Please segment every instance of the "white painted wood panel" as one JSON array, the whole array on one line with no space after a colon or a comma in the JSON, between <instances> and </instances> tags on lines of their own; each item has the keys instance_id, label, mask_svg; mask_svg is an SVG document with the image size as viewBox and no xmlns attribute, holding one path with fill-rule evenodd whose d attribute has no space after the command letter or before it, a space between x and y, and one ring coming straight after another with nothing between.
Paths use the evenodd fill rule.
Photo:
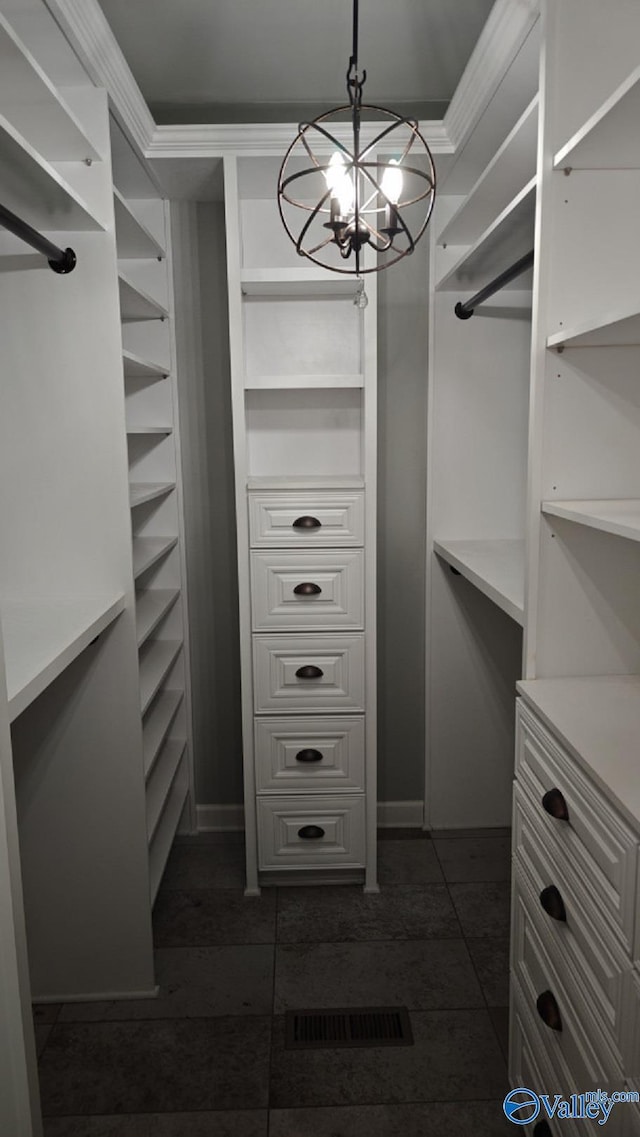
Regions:
<instances>
[{"instance_id":1,"label":"white painted wood panel","mask_svg":"<svg viewBox=\"0 0 640 1137\"><path fill-rule=\"evenodd\" d=\"M245 414L248 473L250 477L284 474L291 477L336 474L351 477L362 473L362 392L359 388L341 387L330 389L316 387L298 388L292 389L254 389L245 391Z\"/></svg>"},{"instance_id":2,"label":"white painted wood panel","mask_svg":"<svg viewBox=\"0 0 640 1137\"><path fill-rule=\"evenodd\" d=\"M259 793L299 793L355 790L362 792L365 787L364 757L365 749L365 720L363 716L329 718L308 716L300 718L257 718L255 725L256 784Z\"/></svg>"},{"instance_id":3,"label":"white painted wood panel","mask_svg":"<svg viewBox=\"0 0 640 1137\"><path fill-rule=\"evenodd\" d=\"M338 628L347 629L361 629L364 625L364 568L363 555L360 551L336 553L322 550L275 553L252 551L251 559L253 627L255 631L295 631Z\"/></svg>"},{"instance_id":4,"label":"white painted wood panel","mask_svg":"<svg viewBox=\"0 0 640 1137\"><path fill-rule=\"evenodd\" d=\"M363 635L310 635L306 634L296 637L254 635L254 709L257 714L275 712L294 711L298 713L360 711L365 710L364 687L364 649L365 639ZM308 677L297 673L306 668L312 668L314 673Z\"/></svg>"}]
</instances>

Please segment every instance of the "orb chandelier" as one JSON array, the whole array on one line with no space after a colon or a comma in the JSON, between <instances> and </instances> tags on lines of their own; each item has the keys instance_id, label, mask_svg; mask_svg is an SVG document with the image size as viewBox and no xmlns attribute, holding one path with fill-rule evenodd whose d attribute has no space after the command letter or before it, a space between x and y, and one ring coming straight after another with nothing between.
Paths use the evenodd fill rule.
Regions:
<instances>
[{"instance_id":1,"label":"orb chandelier","mask_svg":"<svg viewBox=\"0 0 640 1137\"><path fill-rule=\"evenodd\" d=\"M278 205L283 225L300 255L330 270L355 276L388 268L413 251L429 222L435 199L435 171L432 156L415 120L386 109L361 102L367 71L358 72L358 0L353 0L353 45L346 77L349 104L329 111L310 122L300 124L299 131L283 159L278 178ZM366 246L378 253L376 265L365 268L363 253ZM368 127L366 143L361 144L363 122Z\"/></svg>"}]
</instances>

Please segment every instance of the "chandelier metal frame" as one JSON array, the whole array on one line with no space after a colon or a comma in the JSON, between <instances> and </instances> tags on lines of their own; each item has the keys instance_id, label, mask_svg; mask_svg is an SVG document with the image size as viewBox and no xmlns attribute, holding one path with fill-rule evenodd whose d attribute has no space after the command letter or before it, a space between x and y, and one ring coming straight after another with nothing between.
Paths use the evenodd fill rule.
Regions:
<instances>
[{"instance_id":1,"label":"chandelier metal frame","mask_svg":"<svg viewBox=\"0 0 640 1137\"><path fill-rule=\"evenodd\" d=\"M362 95L367 72L358 73L358 0L353 0L353 45L346 77L349 103L318 116L315 120L300 124L298 133L285 154L278 176L277 200L282 224L300 255L325 268L342 274L359 276L385 269L412 253L428 225L435 200L436 179L433 158L416 120L382 107L362 103ZM346 216L342 213L329 182L332 164L329 160L320 160L313 150L313 142L320 142L325 152L328 144L340 158L340 176L352 179L353 207ZM403 200L401 195L394 201L384 186L386 170L399 170L423 181L424 189ZM328 187L316 203L295 196L294 190L306 177L325 174ZM360 150L362 111L393 120ZM350 114L353 139L352 150L330 131L329 124L339 116ZM391 140L394 133L402 136L399 159L386 159L374 153L382 142ZM410 230L401 210L425 201L425 213L414 235ZM344 260L356 256L351 267L339 267L320 258L321 250L337 245ZM329 231L326 237L307 248L305 243L314 221L323 215L329 216L322 226ZM285 215L284 203L301 210L306 215L297 236ZM361 252L366 245L388 256L371 267L364 267ZM290 162L301 155L306 155L310 165L289 173ZM424 168L411 161L411 155L427 159ZM405 245L395 244L402 236ZM382 214L384 224L380 225L378 214Z\"/></svg>"}]
</instances>

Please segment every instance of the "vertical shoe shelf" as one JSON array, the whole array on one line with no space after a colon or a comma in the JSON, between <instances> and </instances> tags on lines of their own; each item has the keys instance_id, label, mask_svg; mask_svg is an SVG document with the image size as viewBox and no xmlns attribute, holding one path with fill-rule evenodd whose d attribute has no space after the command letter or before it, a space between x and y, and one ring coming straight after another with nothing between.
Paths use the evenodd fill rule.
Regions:
<instances>
[{"instance_id":1,"label":"vertical shoe shelf","mask_svg":"<svg viewBox=\"0 0 640 1137\"><path fill-rule=\"evenodd\" d=\"M303 262L284 232L275 203L276 165L272 158L225 159L225 183L240 599L247 891L252 894L264 883L357 880L376 890L376 652L376 277L366 276L367 308L354 304L361 282Z\"/></svg>"},{"instance_id":2,"label":"vertical shoe shelf","mask_svg":"<svg viewBox=\"0 0 640 1137\"><path fill-rule=\"evenodd\" d=\"M136 592L136 628L139 657L140 704L143 726L143 755L146 790L151 899L154 903L175 833L180 826L193 829L192 764L189 741L190 713L183 527L179 451L178 407L172 320L168 208L159 197L127 198L114 186L114 201L122 333L134 572Z\"/></svg>"}]
</instances>

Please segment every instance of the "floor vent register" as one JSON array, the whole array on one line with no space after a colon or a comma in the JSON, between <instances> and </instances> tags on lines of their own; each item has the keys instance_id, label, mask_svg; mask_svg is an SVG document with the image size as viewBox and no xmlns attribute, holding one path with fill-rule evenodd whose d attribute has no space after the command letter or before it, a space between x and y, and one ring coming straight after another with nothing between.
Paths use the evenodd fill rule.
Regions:
<instances>
[{"instance_id":1,"label":"floor vent register","mask_svg":"<svg viewBox=\"0 0 640 1137\"><path fill-rule=\"evenodd\" d=\"M285 1016L286 1049L312 1048L403 1046L413 1045L413 1038L408 1010L402 1007L288 1011Z\"/></svg>"}]
</instances>

